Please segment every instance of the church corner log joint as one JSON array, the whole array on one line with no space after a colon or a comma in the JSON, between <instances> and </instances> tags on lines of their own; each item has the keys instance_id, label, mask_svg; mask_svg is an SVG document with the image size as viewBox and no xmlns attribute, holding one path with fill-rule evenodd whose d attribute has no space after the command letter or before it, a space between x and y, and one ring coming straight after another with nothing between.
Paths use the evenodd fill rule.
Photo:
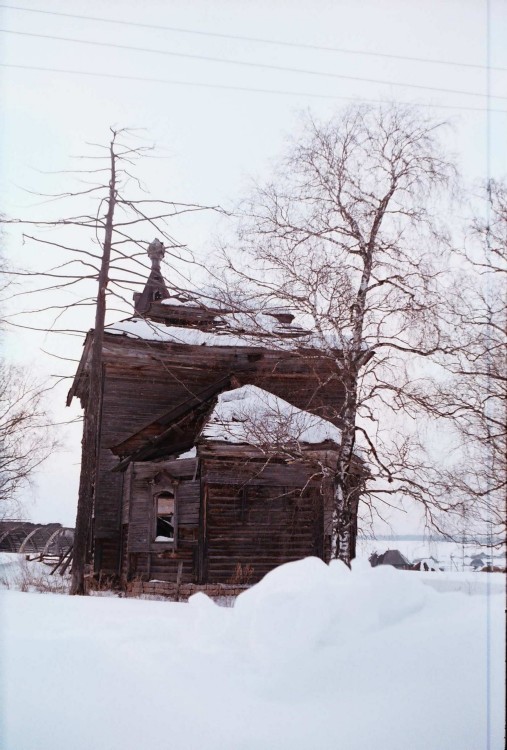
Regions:
<instances>
[{"instance_id":1,"label":"church corner log joint","mask_svg":"<svg viewBox=\"0 0 507 750\"><path fill-rule=\"evenodd\" d=\"M156 581L179 586L237 585L256 582L277 565L314 554L326 561L331 557L336 468L340 446L340 415L344 400L343 380L336 368L337 356L330 357L311 348L311 334L300 327L291 311L275 308L257 314L262 324L252 331L237 312L197 294L169 291L159 268L165 248L155 239L147 250L153 267L142 293L134 295L134 316L104 329L102 356L103 380L97 439L94 503L89 559L95 574L115 576L125 589L133 583ZM89 331L68 400L78 397L87 413L91 345L94 333ZM359 456L353 459L358 492L352 502L356 509L365 469ZM356 523L350 526L351 546L355 547Z\"/></svg>"}]
</instances>

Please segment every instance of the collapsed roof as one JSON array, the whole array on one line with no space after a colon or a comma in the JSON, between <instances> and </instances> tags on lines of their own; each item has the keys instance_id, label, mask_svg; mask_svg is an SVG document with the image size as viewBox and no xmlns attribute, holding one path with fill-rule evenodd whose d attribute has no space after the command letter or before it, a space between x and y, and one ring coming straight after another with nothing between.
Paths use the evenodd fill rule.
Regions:
<instances>
[{"instance_id":1,"label":"collapsed roof","mask_svg":"<svg viewBox=\"0 0 507 750\"><path fill-rule=\"evenodd\" d=\"M339 445L341 441L341 433L340 429L324 419L294 406L288 402L254 385L247 385L219 394L216 404L201 431L201 438L205 440L223 440L236 443L245 443L257 446L272 444L319 444L329 441Z\"/></svg>"},{"instance_id":2,"label":"collapsed roof","mask_svg":"<svg viewBox=\"0 0 507 750\"><path fill-rule=\"evenodd\" d=\"M153 421L112 449L113 453L122 459L114 470L123 470L131 461L141 461L179 455L198 445L214 442L246 445L263 451L278 452L304 450L317 447L336 450L341 441L341 430L329 421L298 408L257 386L249 385L239 386L233 375L220 381Z\"/></svg>"}]
</instances>

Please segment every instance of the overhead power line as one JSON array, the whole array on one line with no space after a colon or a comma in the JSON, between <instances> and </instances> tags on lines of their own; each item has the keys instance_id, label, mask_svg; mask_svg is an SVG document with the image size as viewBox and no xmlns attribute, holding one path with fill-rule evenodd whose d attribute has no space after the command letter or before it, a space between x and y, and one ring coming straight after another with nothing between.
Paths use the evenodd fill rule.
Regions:
<instances>
[{"instance_id":1,"label":"overhead power line","mask_svg":"<svg viewBox=\"0 0 507 750\"><path fill-rule=\"evenodd\" d=\"M443 65L481 70L486 70L489 66L473 63L433 58L402 55L388 53L374 52L370 50L362 50L272 39L266 38L206 31L186 28L109 18L45 10L0 3L0 7L16 11L83 20L170 32L207 37L256 43L293 48L381 58L437 65ZM489 70L507 72L507 67L490 67Z\"/></svg>"},{"instance_id":2,"label":"overhead power line","mask_svg":"<svg viewBox=\"0 0 507 750\"><path fill-rule=\"evenodd\" d=\"M288 90L257 88L220 84L137 76L99 72L66 69L18 64L0 63L0 67L23 70L28 70L100 78L162 84L189 87L193 87L241 92L289 96L294 96L333 100L340 100L356 102L360 101L373 104L391 104L393 101L339 95L321 94L313 92L287 91ZM423 102L416 105L430 108L484 112L487 110L483 107L476 107L442 104L436 104ZM490 112L507 114L507 109L489 109Z\"/></svg>"},{"instance_id":3,"label":"overhead power line","mask_svg":"<svg viewBox=\"0 0 507 750\"><path fill-rule=\"evenodd\" d=\"M11 34L21 36L85 45L163 55L172 57L190 59L273 71L295 73L358 82L394 86L441 93L463 95L484 98L488 95L485 93L408 83L396 82L388 80L369 78L329 72L325 72L260 63L234 59L157 49L127 45L55 35L6 29L0 29L0 33ZM507 96L492 96L497 99L507 100Z\"/></svg>"}]
</instances>

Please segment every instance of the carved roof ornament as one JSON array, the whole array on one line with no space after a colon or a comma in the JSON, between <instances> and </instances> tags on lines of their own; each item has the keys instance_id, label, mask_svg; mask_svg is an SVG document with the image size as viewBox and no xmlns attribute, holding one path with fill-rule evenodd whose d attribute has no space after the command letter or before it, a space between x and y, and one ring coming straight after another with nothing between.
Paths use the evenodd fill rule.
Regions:
<instances>
[{"instance_id":1,"label":"carved roof ornament","mask_svg":"<svg viewBox=\"0 0 507 750\"><path fill-rule=\"evenodd\" d=\"M152 264L152 270L156 270L160 271L160 263L163 258L165 254L165 250L164 246L161 241L157 238L155 238L148 247L147 252Z\"/></svg>"},{"instance_id":2,"label":"carved roof ornament","mask_svg":"<svg viewBox=\"0 0 507 750\"><path fill-rule=\"evenodd\" d=\"M134 299L135 313L139 315L143 316L148 312L152 302L160 301L169 297L169 293L166 286L161 270L161 262L165 254L165 249L163 243L156 237L149 245L147 251L148 256L151 262L151 271L146 283L145 287L142 293L136 293L133 295Z\"/></svg>"}]
</instances>

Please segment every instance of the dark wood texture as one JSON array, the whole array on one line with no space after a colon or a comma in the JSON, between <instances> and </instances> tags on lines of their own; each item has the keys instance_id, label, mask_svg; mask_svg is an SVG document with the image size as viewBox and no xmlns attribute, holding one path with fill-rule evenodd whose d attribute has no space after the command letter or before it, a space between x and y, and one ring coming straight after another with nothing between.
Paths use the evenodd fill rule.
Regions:
<instances>
[{"instance_id":1,"label":"dark wood texture","mask_svg":"<svg viewBox=\"0 0 507 750\"><path fill-rule=\"evenodd\" d=\"M136 463L131 479L111 470L119 463L111 450L159 419L197 398L216 383L233 375L242 384L254 384L338 425L343 401L343 391L335 361L308 351L278 351L264 346L203 346L145 341L105 332L103 347L104 383L103 387L99 453L94 508L94 544L95 566L105 573L118 573L125 567L131 575L158 577L164 580L175 580L179 559L183 559L182 582L206 579L207 571L223 580L231 576L231 564L224 562L229 554L236 561L254 565L249 558L257 547L256 577L273 565L275 560L292 559L324 549L315 542L315 529L306 517L298 532L285 530L287 511L279 510L272 542L268 543L269 527L260 523L256 534L247 526L246 536L227 539L227 531L217 537L217 530L229 511L224 507L245 481L240 465L233 468L212 461L207 464L201 495L209 497L210 517L205 502L187 508L186 502L181 506L189 521L180 527L177 550L152 549L151 528L147 522L153 512L153 496L143 482L141 463ZM281 475L271 467L266 469L258 483L267 486L302 487L309 476L307 467L285 466ZM69 398L76 396L87 405L87 361L93 334L89 334ZM194 460L185 479L199 481ZM221 482L229 486L221 502L218 488ZM202 446L203 453L213 454L215 448ZM238 558L243 539L245 554ZM172 462L162 461L159 466L166 466ZM187 491L181 484L182 498Z\"/></svg>"},{"instance_id":2,"label":"dark wood texture","mask_svg":"<svg viewBox=\"0 0 507 750\"><path fill-rule=\"evenodd\" d=\"M128 564L126 578L140 577L175 582L179 569L181 572L181 583L195 582L196 570L200 501L200 479L194 479L198 462L194 459L176 461L139 463L133 465L132 472L131 494L129 500L129 524L126 557ZM155 542L156 519L155 514L155 498L158 493L168 489L175 492L177 527L175 542Z\"/></svg>"},{"instance_id":3,"label":"dark wood texture","mask_svg":"<svg viewBox=\"0 0 507 750\"><path fill-rule=\"evenodd\" d=\"M243 446L243 458L240 466L236 456L209 456L205 459L185 459L170 461L137 463L133 465L128 500L128 524L122 526L121 573L123 580L141 579L174 582L181 569L181 583L253 583L281 563L312 555L326 559L324 515L329 512L332 501L332 485L326 480L313 478L316 469L310 463L290 466L280 462L267 464L248 457L248 446ZM175 490L177 522L177 540L173 542L155 542L155 498L158 493L168 489Z\"/></svg>"},{"instance_id":4,"label":"dark wood texture","mask_svg":"<svg viewBox=\"0 0 507 750\"><path fill-rule=\"evenodd\" d=\"M266 465L248 461L238 467L237 461L220 457L203 459L202 480L206 488L206 534L205 538L206 582L233 583L255 582L279 564L311 555L324 557L324 506L332 501L332 488L322 481L311 481L312 466L290 466L280 463ZM241 579L246 570L248 580Z\"/></svg>"}]
</instances>

